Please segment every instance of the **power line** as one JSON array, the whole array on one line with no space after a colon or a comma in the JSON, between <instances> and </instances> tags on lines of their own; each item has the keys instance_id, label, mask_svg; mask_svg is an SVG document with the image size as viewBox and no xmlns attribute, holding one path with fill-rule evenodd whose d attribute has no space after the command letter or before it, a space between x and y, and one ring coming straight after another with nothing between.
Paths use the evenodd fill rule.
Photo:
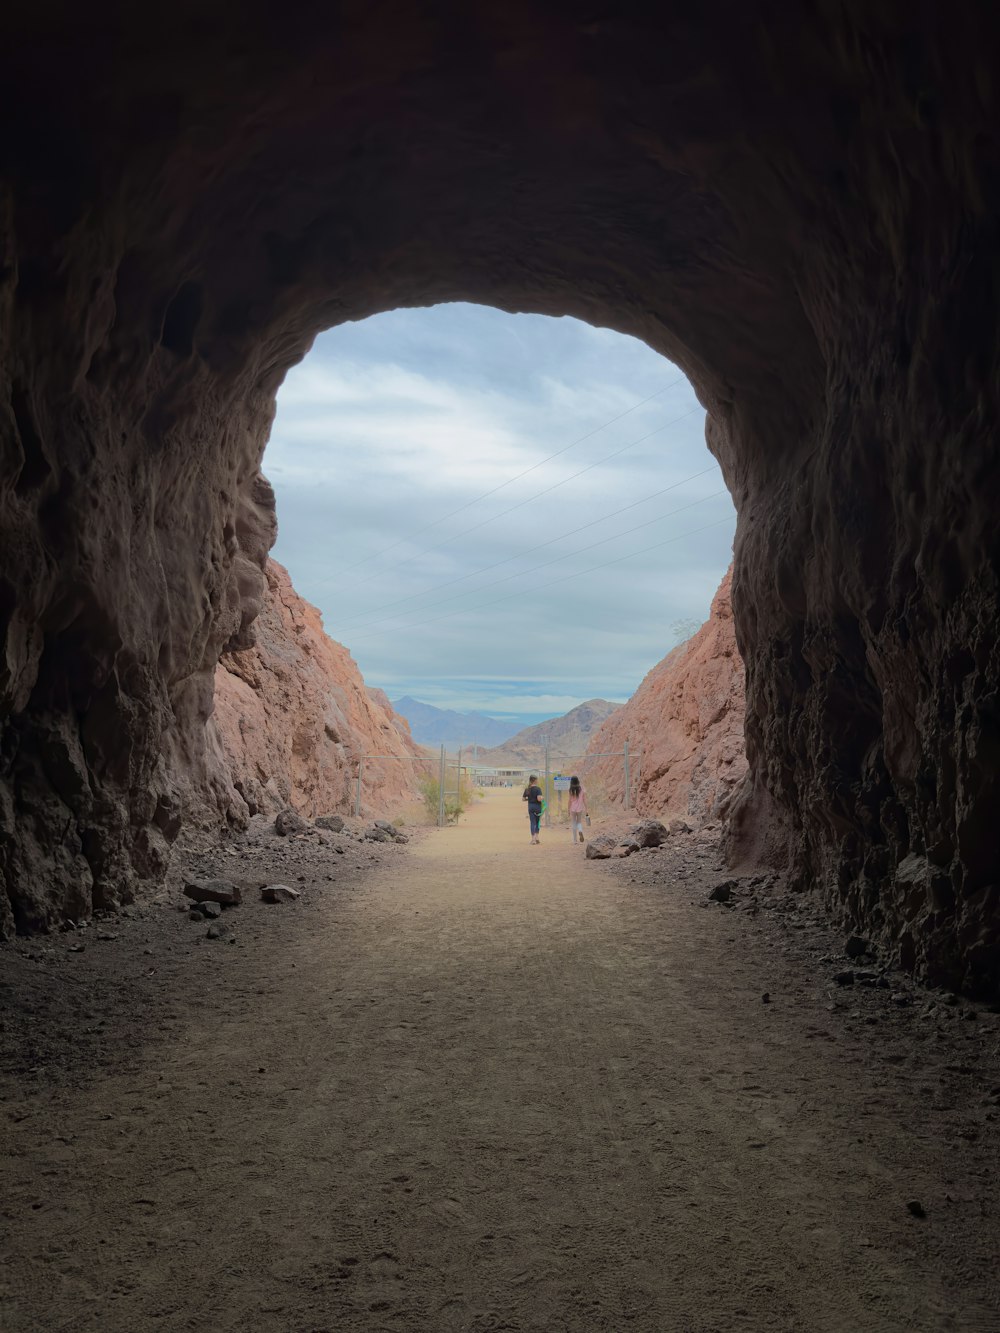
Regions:
<instances>
[{"instance_id":1,"label":"power line","mask_svg":"<svg viewBox=\"0 0 1000 1333\"><path fill-rule=\"evenodd\" d=\"M572 558L681 513L726 493L724 487L717 491L663 515L659 515L640 524L571 552L566 553L536 566L531 572L546 568L556 563ZM524 577L527 571L520 570L471 591L477 593L499 586L515 578ZM446 598L421 609L426 611L454 600L469 595L469 590ZM357 627L362 630L387 621L397 620L400 616L394 615L370 621Z\"/></svg>"},{"instance_id":2,"label":"power line","mask_svg":"<svg viewBox=\"0 0 1000 1333\"><path fill-rule=\"evenodd\" d=\"M441 583L425 588L421 591L407 595L387 604L370 609L376 612L384 611L467 580L485 572L490 572L514 560L518 560L639 506L717 470L718 464L713 465L660 490L539 544L518 552L511 556ZM340 623L339 630L354 623L360 618L354 617Z\"/></svg>"},{"instance_id":3,"label":"power line","mask_svg":"<svg viewBox=\"0 0 1000 1333\"><path fill-rule=\"evenodd\" d=\"M530 592L537 592L556 585L569 579L592 573L640 555L643 555L702 532L732 522L732 517L728 516L701 527L607 561L601 562L583 571L572 571L543 585L530 587ZM525 594L521 590L483 604L459 609L428 621L421 621L400 628L406 630L425 627L456 616L475 612ZM364 633L357 636L352 635L352 642L356 642L358 638L365 639Z\"/></svg>"},{"instance_id":4,"label":"power line","mask_svg":"<svg viewBox=\"0 0 1000 1333\"><path fill-rule=\"evenodd\" d=\"M637 410L685 380L685 376L679 376L655 393L634 404L624 411L569 443L525 470L433 521L397 540L372 556L365 557L346 566L330 578L338 577L361 565L379 559L383 555L415 537L498 492L539 468Z\"/></svg>"},{"instance_id":5,"label":"power line","mask_svg":"<svg viewBox=\"0 0 1000 1333\"><path fill-rule=\"evenodd\" d=\"M509 508L418 552L404 561L355 582L354 587L363 586L376 578L380 578L419 557L439 549L506 516L620 455L636 445L655 436L680 421L701 410L699 403L686 412L646 434L631 441L575 473L521 501ZM317 587L331 580L327 579Z\"/></svg>"}]
</instances>

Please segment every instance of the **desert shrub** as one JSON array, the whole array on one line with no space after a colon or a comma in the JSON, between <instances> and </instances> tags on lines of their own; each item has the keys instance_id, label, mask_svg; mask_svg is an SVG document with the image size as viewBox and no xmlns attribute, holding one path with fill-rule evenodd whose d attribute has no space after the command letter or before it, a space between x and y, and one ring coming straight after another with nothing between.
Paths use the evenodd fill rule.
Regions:
<instances>
[{"instance_id":1,"label":"desert shrub","mask_svg":"<svg viewBox=\"0 0 1000 1333\"><path fill-rule=\"evenodd\" d=\"M475 795L474 787L467 781L463 781L458 791L446 789L445 796L445 816L447 822L455 822L468 806ZM421 792L427 812L433 822L437 822L440 794L440 784L437 776L428 776L418 779L418 786Z\"/></svg>"}]
</instances>

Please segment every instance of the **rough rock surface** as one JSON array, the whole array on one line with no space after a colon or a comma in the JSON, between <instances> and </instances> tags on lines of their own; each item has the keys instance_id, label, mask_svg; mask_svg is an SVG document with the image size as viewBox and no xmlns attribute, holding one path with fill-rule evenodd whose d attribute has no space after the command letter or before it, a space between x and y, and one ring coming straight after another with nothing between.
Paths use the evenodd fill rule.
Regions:
<instances>
[{"instance_id":1,"label":"rough rock surface","mask_svg":"<svg viewBox=\"0 0 1000 1333\"><path fill-rule=\"evenodd\" d=\"M214 671L223 649L243 647L262 598L267 496L257 474L279 382L323 327L391 307L460 299L587 319L642 338L686 370L709 412L708 436L739 510L732 603L747 679L748 782L728 846L737 864L773 849L839 913L925 974L995 988L1000 945L995 825L1000 799L1000 586L997 220L1000 213L1000 9L806 0L792 7L717 0L694 6L595 8L489 0L466 13L393 1L311 10L296 24L266 0L231 22L209 10L96 4L16 6L0 47L0 112L9 128L0 162L0 930L27 929L118 902L163 873L191 774L203 766ZM917 878L896 871L912 855L927 863Z\"/></svg>"},{"instance_id":2,"label":"rough rock surface","mask_svg":"<svg viewBox=\"0 0 1000 1333\"><path fill-rule=\"evenodd\" d=\"M599 834L587 842L585 852L586 859L607 859L612 855L617 844L617 840L613 835Z\"/></svg>"},{"instance_id":3,"label":"rough rock surface","mask_svg":"<svg viewBox=\"0 0 1000 1333\"><path fill-rule=\"evenodd\" d=\"M633 806L641 813L690 818L698 826L725 814L746 773L744 730L744 668L736 646L730 595L731 573L727 573L712 603L709 619L688 641L677 648L648 673L635 695L598 730L588 747L595 753L620 751L628 739L632 756ZM618 805L624 797L623 763L619 758L593 760L586 768L591 781L597 778L608 797Z\"/></svg>"},{"instance_id":4,"label":"rough rock surface","mask_svg":"<svg viewBox=\"0 0 1000 1333\"><path fill-rule=\"evenodd\" d=\"M254 626L254 646L224 654L216 673L214 713L209 723L209 737L237 801L249 815L275 813L279 832L294 832L303 817L328 816L336 809L353 812L358 755L399 754L405 761L366 760L362 774L362 812L388 812L417 797L415 778L422 768L405 757L421 755L404 720L394 713L383 692L367 688L348 650L325 635L320 612L297 595L284 568L270 559L266 565L267 593Z\"/></svg>"}]
</instances>

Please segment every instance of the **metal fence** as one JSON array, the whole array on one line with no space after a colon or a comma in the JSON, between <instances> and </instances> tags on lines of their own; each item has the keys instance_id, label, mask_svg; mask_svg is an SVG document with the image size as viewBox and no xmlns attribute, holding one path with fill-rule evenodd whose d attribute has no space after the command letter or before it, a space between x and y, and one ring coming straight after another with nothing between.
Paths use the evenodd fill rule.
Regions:
<instances>
[{"instance_id":1,"label":"metal fence","mask_svg":"<svg viewBox=\"0 0 1000 1333\"><path fill-rule=\"evenodd\" d=\"M623 761L623 804L626 811L632 809L633 762L635 780L637 785L641 769L642 751L632 752L627 739L621 752L597 752L574 756L557 755L561 765L580 765L584 770L589 762L596 759L620 757ZM551 775L551 754L550 747L544 746L545 791L548 792ZM551 827L551 814L547 808L544 818L546 827Z\"/></svg>"},{"instance_id":2,"label":"metal fence","mask_svg":"<svg viewBox=\"0 0 1000 1333\"><path fill-rule=\"evenodd\" d=\"M626 811L632 809L632 788L633 776L637 786L641 771L642 751L632 752L626 739L623 751L590 753L576 756L557 754L560 766L579 765L584 768L591 760L618 757L623 758L623 781L624 807ZM446 823L446 795L460 798L463 768L462 760L465 747L459 747L456 761L449 761L444 744L440 746L439 765L437 826L444 827ZM433 761L427 756L368 754L358 756L358 770L356 779L355 816L360 818L364 765L366 760L393 760L431 765ZM544 790L547 796L552 779L550 746L540 748L540 767L544 767ZM446 791L447 773L449 769L456 769L456 791ZM546 828L551 826L551 812L547 808L544 818Z\"/></svg>"},{"instance_id":3,"label":"metal fence","mask_svg":"<svg viewBox=\"0 0 1000 1333\"><path fill-rule=\"evenodd\" d=\"M641 772L642 750L634 751L626 739L622 751L589 753L578 755L566 755L552 750L549 745L539 746L537 764L527 767L526 773L535 772L544 773L544 789L547 799L552 779L552 764L554 759L562 769L578 765L584 772L591 761L604 758L621 758L623 762L623 790L625 811L631 810L633 805L633 787L638 788ZM551 827L551 816L548 808L544 817L546 827ZM463 751L459 749L458 753L460 766Z\"/></svg>"},{"instance_id":4,"label":"metal fence","mask_svg":"<svg viewBox=\"0 0 1000 1333\"><path fill-rule=\"evenodd\" d=\"M449 763L446 756L445 748L443 744L440 748L439 776L438 813L437 822L439 827L443 827L446 822L445 795L460 795L462 767L461 763L462 749L458 753L458 764ZM432 762L429 756L363 754L358 757L358 770L356 778L355 816L360 817L361 813L363 772L365 760L396 760L402 762L422 763L430 767ZM447 768L458 767L457 792L446 792L445 788Z\"/></svg>"}]
</instances>

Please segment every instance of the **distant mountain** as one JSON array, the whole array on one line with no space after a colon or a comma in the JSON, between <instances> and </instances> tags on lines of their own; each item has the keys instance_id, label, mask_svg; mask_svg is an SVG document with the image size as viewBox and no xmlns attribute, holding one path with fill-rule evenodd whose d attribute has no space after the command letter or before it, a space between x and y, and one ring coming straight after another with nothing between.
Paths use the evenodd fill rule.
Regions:
<instances>
[{"instance_id":1,"label":"distant mountain","mask_svg":"<svg viewBox=\"0 0 1000 1333\"><path fill-rule=\"evenodd\" d=\"M550 760L554 767L559 767L562 760L569 760L583 755L593 734L621 705L600 699L593 699L581 704L562 716L525 728L499 746L479 752L478 762L491 766L537 766L543 760L546 741L549 748Z\"/></svg>"},{"instance_id":2,"label":"distant mountain","mask_svg":"<svg viewBox=\"0 0 1000 1333\"><path fill-rule=\"evenodd\" d=\"M411 734L416 742L423 745L463 745L496 746L511 736L511 724L477 713L464 713L452 710L443 710L409 697L405 697L392 701L392 708L409 722Z\"/></svg>"}]
</instances>

